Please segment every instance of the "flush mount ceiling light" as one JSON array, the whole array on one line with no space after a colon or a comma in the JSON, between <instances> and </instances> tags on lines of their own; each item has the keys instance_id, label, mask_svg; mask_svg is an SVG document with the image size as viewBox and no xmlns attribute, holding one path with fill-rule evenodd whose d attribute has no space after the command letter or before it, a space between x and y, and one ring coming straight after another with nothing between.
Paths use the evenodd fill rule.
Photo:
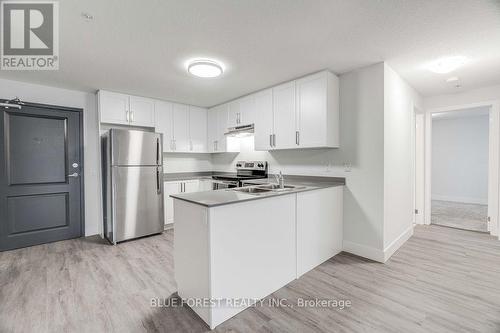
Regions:
<instances>
[{"instance_id":1,"label":"flush mount ceiling light","mask_svg":"<svg viewBox=\"0 0 500 333\"><path fill-rule=\"evenodd\" d=\"M424 66L424 68L434 73L443 74L451 72L467 63L468 59L464 56L454 56L448 57L438 59L429 63Z\"/></svg>"},{"instance_id":2,"label":"flush mount ceiling light","mask_svg":"<svg viewBox=\"0 0 500 333\"><path fill-rule=\"evenodd\" d=\"M194 60L188 64L187 70L191 74L198 77L207 78L212 78L220 76L223 72L223 66L216 62L211 60Z\"/></svg>"}]
</instances>

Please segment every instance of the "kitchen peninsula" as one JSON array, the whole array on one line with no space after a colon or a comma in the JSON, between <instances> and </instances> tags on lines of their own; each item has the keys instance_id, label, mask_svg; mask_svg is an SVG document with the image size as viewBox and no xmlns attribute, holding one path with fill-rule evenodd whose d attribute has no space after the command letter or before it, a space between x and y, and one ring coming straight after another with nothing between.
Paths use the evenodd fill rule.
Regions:
<instances>
[{"instance_id":1,"label":"kitchen peninsula","mask_svg":"<svg viewBox=\"0 0 500 333\"><path fill-rule=\"evenodd\" d=\"M267 179L254 181L255 185L240 188L173 195L175 223L174 236L175 275L179 294L208 325L213 328L312 269L342 250L342 235L343 179L324 177L286 177L287 182L284 188L268 183Z\"/></svg>"}]
</instances>

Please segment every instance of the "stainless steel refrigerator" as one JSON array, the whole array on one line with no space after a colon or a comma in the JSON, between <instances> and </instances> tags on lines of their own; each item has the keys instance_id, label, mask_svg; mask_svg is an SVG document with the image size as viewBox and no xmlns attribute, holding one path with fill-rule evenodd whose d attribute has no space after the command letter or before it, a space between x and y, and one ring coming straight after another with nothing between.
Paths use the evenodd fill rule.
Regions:
<instances>
[{"instance_id":1,"label":"stainless steel refrigerator","mask_svg":"<svg viewBox=\"0 0 500 333\"><path fill-rule=\"evenodd\" d=\"M162 232L164 228L164 222L162 134L137 130L111 129L102 136L101 142L102 146L103 181L104 235L111 243L115 244L122 241Z\"/></svg>"}]
</instances>

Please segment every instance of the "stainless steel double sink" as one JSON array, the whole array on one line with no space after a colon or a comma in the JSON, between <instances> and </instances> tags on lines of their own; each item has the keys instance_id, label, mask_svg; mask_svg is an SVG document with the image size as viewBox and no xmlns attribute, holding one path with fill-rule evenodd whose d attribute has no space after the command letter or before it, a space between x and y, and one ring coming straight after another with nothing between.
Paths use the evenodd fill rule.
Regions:
<instances>
[{"instance_id":1,"label":"stainless steel double sink","mask_svg":"<svg viewBox=\"0 0 500 333\"><path fill-rule=\"evenodd\" d=\"M283 192L295 190L303 188L306 188L303 186L298 186L286 185L282 188L277 184L261 184L263 185L258 185L236 188L230 190L251 194L258 195L260 195L270 193Z\"/></svg>"}]
</instances>

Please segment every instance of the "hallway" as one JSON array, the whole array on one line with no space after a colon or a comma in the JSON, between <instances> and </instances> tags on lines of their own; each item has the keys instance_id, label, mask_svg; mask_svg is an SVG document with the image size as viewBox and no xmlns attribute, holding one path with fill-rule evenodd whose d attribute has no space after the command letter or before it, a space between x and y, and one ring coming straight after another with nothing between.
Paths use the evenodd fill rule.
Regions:
<instances>
[{"instance_id":1,"label":"hallway","mask_svg":"<svg viewBox=\"0 0 500 333\"><path fill-rule=\"evenodd\" d=\"M487 225L487 205L473 204L436 200L432 200L431 223L437 225L467 230L482 232L488 232Z\"/></svg>"}]
</instances>

